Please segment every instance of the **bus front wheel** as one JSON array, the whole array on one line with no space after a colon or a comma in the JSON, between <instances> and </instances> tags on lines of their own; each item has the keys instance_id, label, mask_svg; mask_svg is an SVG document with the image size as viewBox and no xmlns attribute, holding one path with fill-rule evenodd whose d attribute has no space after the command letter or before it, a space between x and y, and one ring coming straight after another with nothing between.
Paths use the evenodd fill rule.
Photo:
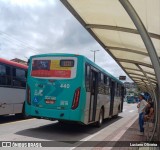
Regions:
<instances>
[{"instance_id":1,"label":"bus front wheel","mask_svg":"<svg viewBox=\"0 0 160 150\"><path fill-rule=\"evenodd\" d=\"M104 116L103 112L103 108L102 107L99 114L99 118L97 123L96 124L97 127L100 127L102 125Z\"/></svg>"}]
</instances>

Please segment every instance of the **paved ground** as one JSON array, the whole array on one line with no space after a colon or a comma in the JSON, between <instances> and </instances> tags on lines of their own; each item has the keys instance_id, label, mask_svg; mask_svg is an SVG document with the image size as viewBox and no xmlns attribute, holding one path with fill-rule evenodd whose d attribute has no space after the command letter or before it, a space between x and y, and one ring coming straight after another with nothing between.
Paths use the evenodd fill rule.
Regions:
<instances>
[{"instance_id":1,"label":"paved ground","mask_svg":"<svg viewBox=\"0 0 160 150\"><path fill-rule=\"evenodd\" d=\"M137 142L142 141L140 142L146 141L146 137L144 136L139 135L138 132L139 134L138 120L138 118L126 131L121 137L119 140L120 141L131 141L131 144L135 144L136 142L137 140ZM113 150L129 150L138 149L138 147L133 147L135 148L129 147L123 147L115 148L115 147L111 149ZM146 147L145 149L147 149Z\"/></svg>"},{"instance_id":2,"label":"paved ground","mask_svg":"<svg viewBox=\"0 0 160 150\"><path fill-rule=\"evenodd\" d=\"M112 141L112 142L121 140L124 141L130 137L136 137L131 139L132 140L137 139L142 137L136 135L138 128L138 123L136 122L138 115L136 107L136 104L130 104L124 103L124 108L123 113L120 114L119 117L105 120L105 121L101 128L96 128L92 125L86 126L69 124L65 125L61 125L56 121L52 121L36 119L30 119L26 120L14 119L14 117L8 118L8 119L4 117L0 118L0 141L53 141L49 143L58 147L42 148L47 150L50 149L61 149L65 150L82 149L88 149L86 150L92 149L96 150L101 149L112 149L112 147L105 147L105 141ZM76 147L79 146L85 146L89 145L89 147ZM93 147L96 146L96 148Z\"/></svg>"}]
</instances>

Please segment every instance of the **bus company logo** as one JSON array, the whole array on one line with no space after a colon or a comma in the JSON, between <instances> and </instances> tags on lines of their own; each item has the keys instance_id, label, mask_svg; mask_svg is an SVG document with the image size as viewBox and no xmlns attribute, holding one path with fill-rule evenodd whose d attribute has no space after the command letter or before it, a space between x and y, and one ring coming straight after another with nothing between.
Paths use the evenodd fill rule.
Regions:
<instances>
[{"instance_id":1,"label":"bus company logo","mask_svg":"<svg viewBox=\"0 0 160 150\"><path fill-rule=\"evenodd\" d=\"M43 90L41 89L39 90L35 90L34 95L37 96L43 96Z\"/></svg>"},{"instance_id":2,"label":"bus company logo","mask_svg":"<svg viewBox=\"0 0 160 150\"><path fill-rule=\"evenodd\" d=\"M11 144L11 142L2 142L2 147L12 147Z\"/></svg>"}]
</instances>

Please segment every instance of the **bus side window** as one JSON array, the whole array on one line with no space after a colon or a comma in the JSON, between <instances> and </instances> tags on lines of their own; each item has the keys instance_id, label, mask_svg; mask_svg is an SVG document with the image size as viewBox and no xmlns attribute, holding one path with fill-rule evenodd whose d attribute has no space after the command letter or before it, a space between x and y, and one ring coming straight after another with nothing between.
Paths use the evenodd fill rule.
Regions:
<instances>
[{"instance_id":1,"label":"bus side window","mask_svg":"<svg viewBox=\"0 0 160 150\"><path fill-rule=\"evenodd\" d=\"M109 77L109 85L111 89L112 86L112 81Z\"/></svg>"},{"instance_id":2,"label":"bus side window","mask_svg":"<svg viewBox=\"0 0 160 150\"><path fill-rule=\"evenodd\" d=\"M118 83L115 83L115 90L116 92L115 94L118 98Z\"/></svg>"},{"instance_id":3,"label":"bus side window","mask_svg":"<svg viewBox=\"0 0 160 150\"><path fill-rule=\"evenodd\" d=\"M121 87L120 83L118 87L119 91L119 97L121 97Z\"/></svg>"},{"instance_id":4,"label":"bus side window","mask_svg":"<svg viewBox=\"0 0 160 150\"><path fill-rule=\"evenodd\" d=\"M101 73L101 83L104 83L104 74Z\"/></svg>"},{"instance_id":5,"label":"bus side window","mask_svg":"<svg viewBox=\"0 0 160 150\"><path fill-rule=\"evenodd\" d=\"M6 66L2 64L0 66L0 85L12 86L11 85L11 78L10 71L10 67Z\"/></svg>"},{"instance_id":6,"label":"bus side window","mask_svg":"<svg viewBox=\"0 0 160 150\"><path fill-rule=\"evenodd\" d=\"M101 94L101 72L99 72L98 75L98 94Z\"/></svg>"},{"instance_id":7,"label":"bus side window","mask_svg":"<svg viewBox=\"0 0 160 150\"><path fill-rule=\"evenodd\" d=\"M0 65L0 85L5 85L5 81L6 69L4 65Z\"/></svg>"},{"instance_id":8,"label":"bus side window","mask_svg":"<svg viewBox=\"0 0 160 150\"><path fill-rule=\"evenodd\" d=\"M104 89L105 95L109 95L110 91L109 90L109 77L105 75L104 78Z\"/></svg>"},{"instance_id":9,"label":"bus side window","mask_svg":"<svg viewBox=\"0 0 160 150\"><path fill-rule=\"evenodd\" d=\"M104 74L100 72L99 73L98 77L99 75L98 80L98 93L101 94L105 94L105 89L104 78Z\"/></svg>"},{"instance_id":10,"label":"bus side window","mask_svg":"<svg viewBox=\"0 0 160 150\"><path fill-rule=\"evenodd\" d=\"M121 97L122 93L121 95L122 92L122 88L120 84L119 86L119 97Z\"/></svg>"},{"instance_id":11,"label":"bus side window","mask_svg":"<svg viewBox=\"0 0 160 150\"><path fill-rule=\"evenodd\" d=\"M86 91L89 92L90 92L90 75L91 71L89 70L91 70L89 65L86 64L85 67L85 77Z\"/></svg>"},{"instance_id":12,"label":"bus side window","mask_svg":"<svg viewBox=\"0 0 160 150\"><path fill-rule=\"evenodd\" d=\"M25 74L25 70L20 69L16 68L13 68L13 86L20 87L25 87L26 85L26 79Z\"/></svg>"},{"instance_id":13,"label":"bus side window","mask_svg":"<svg viewBox=\"0 0 160 150\"><path fill-rule=\"evenodd\" d=\"M120 97L120 84L117 83L117 97Z\"/></svg>"},{"instance_id":14,"label":"bus side window","mask_svg":"<svg viewBox=\"0 0 160 150\"><path fill-rule=\"evenodd\" d=\"M6 72L7 84L9 86L11 86L11 68L8 66L6 66Z\"/></svg>"},{"instance_id":15,"label":"bus side window","mask_svg":"<svg viewBox=\"0 0 160 150\"><path fill-rule=\"evenodd\" d=\"M109 94L111 94L112 86L112 81L110 77L109 79Z\"/></svg>"},{"instance_id":16,"label":"bus side window","mask_svg":"<svg viewBox=\"0 0 160 150\"><path fill-rule=\"evenodd\" d=\"M105 94L105 87L104 78L105 78L104 74L101 73L101 82L102 90L102 94L106 95Z\"/></svg>"}]
</instances>

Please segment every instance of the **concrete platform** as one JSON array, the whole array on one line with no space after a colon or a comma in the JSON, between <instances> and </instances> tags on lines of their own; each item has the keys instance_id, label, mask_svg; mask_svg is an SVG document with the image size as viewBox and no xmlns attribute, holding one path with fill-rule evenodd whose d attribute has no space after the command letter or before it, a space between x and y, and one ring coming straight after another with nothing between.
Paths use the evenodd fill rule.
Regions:
<instances>
[{"instance_id":1,"label":"concrete platform","mask_svg":"<svg viewBox=\"0 0 160 150\"><path fill-rule=\"evenodd\" d=\"M144 142L142 141L146 141L146 137L143 135L139 135L139 131L138 120L136 120L128 129L121 137L119 140L120 141L132 141L131 144L137 143L135 142L137 141L139 142L140 141ZM132 150L136 149L135 150L139 148L137 147L113 147L112 150Z\"/></svg>"},{"instance_id":2,"label":"concrete platform","mask_svg":"<svg viewBox=\"0 0 160 150\"><path fill-rule=\"evenodd\" d=\"M141 142L143 143L145 142L146 144L147 138L144 133L144 135L139 135L139 131L138 118L127 130L121 137L118 142L123 141L131 141L131 144L141 143ZM132 147L132 146L128 147L114 147L110 149L113 150L159 150L160 148L158 147L152 147L150 146L151 147L144 146L146 147L141 146L137 147L139 146ZM107 148L103 148L103 150L109 150L109 148L105 147Z\"/></svg>"}]
</instances>

